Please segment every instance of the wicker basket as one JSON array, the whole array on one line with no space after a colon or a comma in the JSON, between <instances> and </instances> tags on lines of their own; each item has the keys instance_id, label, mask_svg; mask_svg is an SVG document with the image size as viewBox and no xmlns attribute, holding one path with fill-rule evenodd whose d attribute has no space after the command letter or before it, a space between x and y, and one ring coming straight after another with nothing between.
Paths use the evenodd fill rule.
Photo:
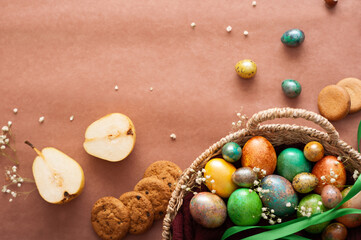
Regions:
<instances>
[{"instance_id":1,"label":"wicker basket","mask_svg":"<svg viewBox=\"0 0 361 240\"><path fill-rule=\"evenodd\" d=\"M301 109L283 108L275 108L263 111L254 114L249 120L245 128L230 134L221 139L206 150L192 163L190 167L185 170L180 178L169 202L166 215L163 222L162 240L167 240L172 239L171 228L171 224L183 202L183 197L187 194L187 190L181 189L181 184L191 188L195 186L196 172L202 169L209 160L213 157L220 154L223 146L230 141L236 142L242 146L249 139L253 136L262 136L266 138L271 142L273 146L290 145L300 143L306 144L311 141L318 141L325 147L325 154L338 156L342 156L346 169L350 172L356 169L361 172L361 155L349 145L343 141L339 139L339 134L331 123L323 117L313 112ZM275 124L259 125L264 121L276 119L277 118L302 118L315 123L324 129L326 133L309 127L303 126L284 124Z\"/></svg>"}]
</instances>

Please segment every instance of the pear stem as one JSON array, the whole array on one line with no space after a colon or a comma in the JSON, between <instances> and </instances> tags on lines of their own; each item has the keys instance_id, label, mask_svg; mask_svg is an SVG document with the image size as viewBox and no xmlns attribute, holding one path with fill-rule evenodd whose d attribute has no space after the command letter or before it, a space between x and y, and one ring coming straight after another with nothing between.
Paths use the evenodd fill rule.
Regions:
<instances>
[{"instance_id":1,"label":"pear stem","mask_svg":"<svg viewBox=\"0 0 361 240\"><path fill-rule=\"evenodd\" d=\"M33 144L26 140L25 143L26 144L30 146L30 147L34 149L35 147L34 148Z\"/></svg>"}]
</instances>

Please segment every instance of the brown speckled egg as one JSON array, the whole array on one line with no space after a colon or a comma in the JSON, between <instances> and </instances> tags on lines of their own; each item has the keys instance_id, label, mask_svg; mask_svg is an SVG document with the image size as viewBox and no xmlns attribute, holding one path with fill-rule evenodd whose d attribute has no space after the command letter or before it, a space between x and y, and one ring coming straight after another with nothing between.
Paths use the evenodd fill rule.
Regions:
<instances>
[{"instance_id":1,"label":"brown speckled egg","mask_svg":"<svg viewBox=\"0 0 361 240\"><path fill-rule=\"evenodd\" d=\"M297 174L293 179L292 184L292 185L295 190L296 191L300 193L308 193L314 190L318 184L318 178L313 174L305 172Z\"/></svg>"},{"instance_id":2,"label":"brown speckled egg","mask_svg":"<svg viewBox=\"0 0 361 240\"><path fill-rule=\"evenodd\" d=\"M316 162L322 159L324 155L324 149L322 145L318 142L314 141L307 143L304 148L304 155L306 158L308 160L312 162Z\"/></svg>"},{"instance_id":3,"label":"brown speckled egg","mask_svg":"<svg viewBox=\"0 0 361 240\"><path fill-rule=\"evenodd\" d=\"M322 240L345 240L347 237L347 229L343 224L339 223L332 223L326 227L322 234Z\"/></svg>"},{"instance_id":4,"label":"brown speckled egg","mask_svg":"<svg viewBox=\"0 0 361 240\"><path fill-rule=\"evenodd\" d=\"M337 221L342 223L343 224L348 228L352 228L356 227L361 226L361 214L347 214L349 215L345 215L336 219ZM340 208L352 208L361 209L361 192L360 192L357 194L352 198L348 201L343 204ZM350 186L342 191L342 194L343 198L348 194L351 188Z\"/></svg>"},{"instance_id":5,"label":"brown speckled egg","mask_svg":"<svg viewBox=\"0 0 361 240\"><path fill-rule=\"evenodd\" d=\"M326 208L333 208L339 203L342 201L342 195L339 189L336 187L332 185L326 185L323 189L321 193L322 202Z\"/></svg>"},{"instance_id":6,"label":"brown speckled egg","mask_svg":"<svg viewBox=\"0 0 361 240\"><path fill-rule=\"evenodd\" d=\"M338 2L338 0L325 0L325 4L329 7L331 8L335 6Z\"/></svg>"},{"instance_id":7,"label":"brown speckled egg","mask_svg":"<svg viewBox=\"0 0 361 240\"><path fill-rule=\"evenodd\" d=\"M241 187L249 188L253 186L255 181L257 180L257 175L251 168L247 167L243 167L238 169L232 174L232 181L236 184Z\"/></svg>"}]
</instances>

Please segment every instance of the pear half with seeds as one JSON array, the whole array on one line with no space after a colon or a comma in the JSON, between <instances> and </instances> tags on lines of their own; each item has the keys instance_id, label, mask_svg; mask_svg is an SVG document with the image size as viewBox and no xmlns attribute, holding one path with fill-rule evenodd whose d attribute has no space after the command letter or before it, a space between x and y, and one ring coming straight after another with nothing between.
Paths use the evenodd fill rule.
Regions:
<instances>
[{"instance_id":1,"label":"pear half with seeds","mask_svg":"<svg viewBox=\"0 0 361 240\"><path fill-rule=\"evenodd\" d=\"M32 167L33 174L36 185L37 188L41 197L46 201L53 204L62 204L70 201L80 195L84 187L84 173L82 167L73 159L57 149L52 147L47 147L40 151L33 146L30 142L26 141L25 143L32 147L38 155L34 160Z\"/></svg>"},{"instance_id":2,"label":"pear half with seeds","mask_svg":"<svg viewBox=\"0 0 361 240\"><path fill-rule=\"evenodd\" d=\"M91 155L99 158L105 160L112 162L117 162L122 160L128 156L132 151L135 145L136 135L134 126L130 118L123 114L117 113L111 113L99 119L94 122L86 129L85 136L85 140L83 146L86 152Z\"/></svg>"}]
</instances>

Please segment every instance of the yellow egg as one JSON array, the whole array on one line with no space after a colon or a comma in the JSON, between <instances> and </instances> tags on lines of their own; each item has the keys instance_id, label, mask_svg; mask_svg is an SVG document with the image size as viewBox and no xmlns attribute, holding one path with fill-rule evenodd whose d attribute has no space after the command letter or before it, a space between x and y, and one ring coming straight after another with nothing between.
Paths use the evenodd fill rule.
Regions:
<instances>
[{"instance_id":1,"label":"yellow egg","mask_svg":"<svg viewBox=\"0 0 361 240\"><path fill-rule=\"evenodd\" d=\"M239 76L246 79L251 78L255 75L257 71L257 67L255 62L249 59L245 59L240 61L236 64L235 69Z\"/></svg>"},{"instance_id":2,"label":"yellow egg","mask_svg":"<svg viewBox=\"0 0 361 240\"><path fill-rule=\"evenodd\" d=\"M227 198L237 189L237 185L232 181L232 175L237 169L230 163L220 158L214 158L209 161L205 166L205 171L204 175L206 179L206 185L210 191L215 190L215 194L223 198Z\"/></svg>"}]
</instances>

